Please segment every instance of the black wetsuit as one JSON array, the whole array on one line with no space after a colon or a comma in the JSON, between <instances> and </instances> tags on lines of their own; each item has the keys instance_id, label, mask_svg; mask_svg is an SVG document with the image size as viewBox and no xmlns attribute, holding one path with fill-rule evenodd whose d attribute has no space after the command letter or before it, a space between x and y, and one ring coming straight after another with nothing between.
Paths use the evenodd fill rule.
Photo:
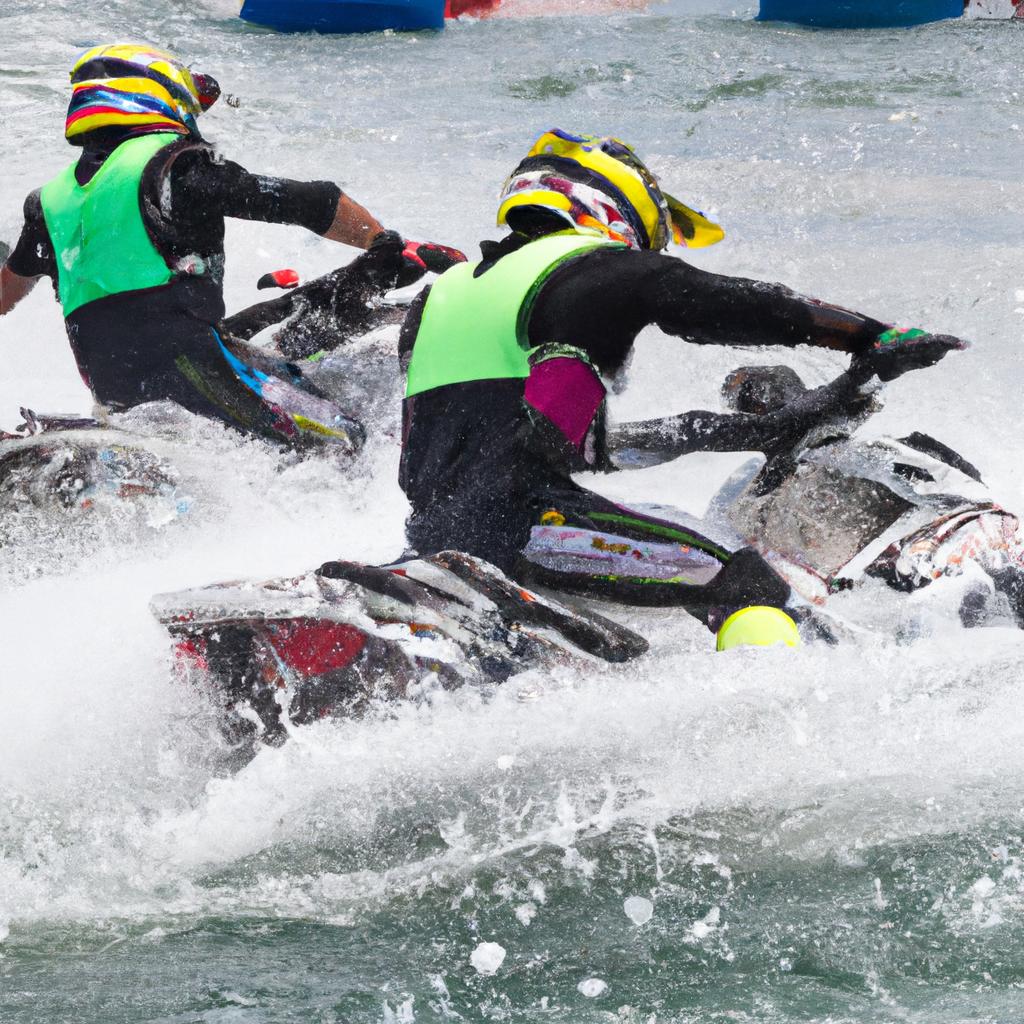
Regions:
<instances>
[{"instance_id":1,"label":"black wetsuit","mask_svg":"<svg viewBox=\"0 0 1024 1024\"><path fill-rule=\"evenodd\" d=\"M221 160L207 143L184 138L159 151L146 166L140 186L140 205L148 234L170 267L179 271L166 286L120 293L82 305L66 318L68 333L81 375L97 400L111 409L123 409L151 400L170 399L190 410L255 432L278 436L276 413L238 380L218 343L217 326L223 317L224 221L228 217L301 226L322 235L333 221L341 190L331 182L301 182L252 174L234 162ZM27 197L22 233L6 265L22 277L48 276L58 286L55 256L37 191ZM79 185L89 181L123 137L106 137L85 148L74 172Z\"/></svg>"},{"instance_id":2,"label":"black wetsuit","mask_svg":"<svg viewBox=\"0 0 1024 1024\"><path fill-rule=\"evenodd\" d=\"M789 590L752 551L732 555L693 532L625 509L573 483L571 473L581 469L610 469L599 418L588 458L582 460L524 404L524 380L500 379L454 384L422 392L405 401L400 482L413 507L407 526L409 541L422 555L453 547L486 558L503 569L557 586L639 603L679 604L706 618L708 608L783 603ZM622 368L640 331L649 324L693 342L738 345L811 343L850 352L864 351L887 326L878 321L801 297L781 286L706 273L677 258L646 251L609 248L569 259L545 280L533 302L526 327L530 346L563 345L580 349L605 376ZM552 510L566 523L643 540L655 537L703 549L727 567L711 585L697 587L635 579L551 573L522 563L532 529ZM739 447L753 447L780 429L778 422L767 421L761 434L750 417L739 423L733 417L723 429ZM500 244L485 243L478 276L529 240L515 234ZM404 325L400 348L406 358L414 345L427 292L417 298Z\"/></svg>"}]
</instances>

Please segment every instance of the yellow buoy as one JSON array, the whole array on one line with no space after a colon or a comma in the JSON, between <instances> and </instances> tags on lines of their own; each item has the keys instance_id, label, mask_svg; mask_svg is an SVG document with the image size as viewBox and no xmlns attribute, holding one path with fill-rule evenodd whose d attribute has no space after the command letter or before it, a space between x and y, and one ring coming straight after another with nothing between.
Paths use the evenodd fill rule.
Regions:
<instances>
[{"instance_id":1,"label":"yellow buoy","mask_svg":"<svg viewBox=\"0 0 1024 1024\"><path fill-rule=\"evenodd\" d=\"M766 647L781 644L794 648L801 646L801 641L796 624L790 616L780 609L769 606L750 606L733 613L722 625L717 634L717 651L726 651L742 646L757 646Z\"/></svg>"}]
</instances>

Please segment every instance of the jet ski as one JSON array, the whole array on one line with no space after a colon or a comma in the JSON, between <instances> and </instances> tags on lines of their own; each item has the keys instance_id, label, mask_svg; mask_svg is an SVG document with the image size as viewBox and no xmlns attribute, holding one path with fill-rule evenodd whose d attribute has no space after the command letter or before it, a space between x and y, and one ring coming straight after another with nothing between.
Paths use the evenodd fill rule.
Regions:
<instances>
[{"instance_id":1,"label":"jet ski","mask_svg":"<svg viewBox=\"0 0 1024 1024\"><path fill-rule=\"evenodd\" d=\"M151 608L172 638L175 662L183 677L206 696L240 764L255 754L262 745L280 745L299 726L319 719L357 716L376 703L413 698L425 691L500 683L527 669L550 669L560 664L622 663L644 654L648 642L620 624L527 590L484 561L452 551L381 566L334 560L298 577L260 582L235 581L153 597Z\"/></svg>"},{"instance_id":2,"label":"jet ski","mask_svg":"<svg viewBox=\"0 0 1024 1024\"><path fill-rule=\"evenodd\" d=\"M706 518L731 540L754 545L802 597L821 607L831 595L852 589L870 578L880 580L893 590L911 594L943 578L969 576L974 581L961 608L961 620L968 625L981 625L1002 611L1024 629L1024 541L1017 517L995 502L978 469L947 445L923 433L861 440L854 436L858 427L881 407L876 398L864 404L858 414L832 416L764 458L753 459L738 470L712 499ZM768 394L778 403L804 387L789 367L744 367L730 375L723 390L732 407L741 412L754 411L747 386L753 384L760 394L758 411L769 411Z\"/></svg>"},{"instance_id":3,"label":"jet ski","mask_svg":"<svg viewBox=\"0 0 1024 1024\"><path fill-rule=\"evenodd\" d=\"M116 504L158 501L168 519L188 510L189 500L181 488L180 476L164 457L140 445L136 437L93 418L74 415L41 415L22 407L23 422L14 433L0 432L0 504L23 511L45 512L58 509L95 514ZM0 546L5 541L0 531ZM0 517L1 524L9 517Z\"/></svg>"}]
</instances>

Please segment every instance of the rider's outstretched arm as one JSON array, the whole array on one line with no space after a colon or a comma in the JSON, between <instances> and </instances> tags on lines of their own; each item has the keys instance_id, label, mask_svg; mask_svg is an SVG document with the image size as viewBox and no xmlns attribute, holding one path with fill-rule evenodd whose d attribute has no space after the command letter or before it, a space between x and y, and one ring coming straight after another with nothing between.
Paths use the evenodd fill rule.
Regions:
<instances>
[{"instance_id":1,"label":"rider's outstretched arm","mask_svg":"<svg viewBox=\"0 0 1024 1024\"><path fill-rule=\"evenodd\" d=\"M23 277L12 270L5 264L0 270L0 315L4 315L9 312L32 290L39 278L35 277Z\"/></svg>"},{"instance_id":2,"label":"rider's outstretched arm","mask_svg":"<svg viewBox=\"0 0 1024 1024\"><path fill-rule=\"evenodd\" d=\"M604 374L614 373L623 365L638 333L649 324L694 343L739 346L775 345L792 347L805 343L863 356L870 355L884 338L878 369L889 377L884 362L903 363L904 349L913 349L918 366L931 365L946 351L963 345L956 338L890 330L890 325L865 315L797 294L781 285L710 273L663 253L609 248L568 261L552 273L536 298L528 326L530 344L569 344L583 349Z\"/></svg>"},{"instance_id":3,"label":"rider's outstretched arm","mask_svg":"<svg viewBox=\"0 0 1024 1024\"><path fill-rule=\"evenodd\" d=\"M700 343L736 345L790 345L807 344L851 353L864 352L889 325L860 313L798 294L783 285L715 274L694 267L677 258L663 256L644 288L653 322L666 332Z\"/></svg>"},{"instance_id":4,"label":"rider's outstretched arm","mask_svg":"<svg viewBox=\"0 0 1024 1024\"><path fill-rule=\"evenodd\" d=\"M369 211L349 197L332 181L302 181L253 173L233 161L220 159L208 146L186 147L175 155L163 173L170 175L170 211L166 207L166 198L159 190L162 180L158 175L146 183L150 204L162 211L176 230L184 234L183 243L193 235L202 236L212 218L223 217L300 226L327 238L365 249L383 228Z\"/></svg>"},{"instance_id":5,"label":"rider's outstretched arm","mask_svg":"<svg viewBox=\"0 0 1024 1024\"><path fill-rule=\"evenodd\" d=\"M611 467L615 469L643 468L660 464L693 452L704 451L773 451L802 437L813 427L833 416L840 415L845 417L864 410L870 402L870 395L861 391L861 378L847 371L826 385L809 391L776 411L760 415L745 413L717 413L697 410L663 418L612 425L606 431L606 448Z\"/></svg>"},{"instance_id":6,"label":"rider's outstretched arm","mask_svg":"<svg viewBox=\"0 0 1024 1024\"><path fill-rule=\"evenodd\" d=\"M888 325L871 317L801 296L784 286L705 272L676 257L660 253L613 249L589 253L558 268L546 281L535 302L528 326L531 344L567 343L583 347L604 373L613 372L626 357L639 331L650 324L687 341L734 346L810 344L853 353L866 352Z\"/></svg>"},{"instance_id":7,"label":"rider's outstretched arm","mask_svg":"<svg viewBox=\"0 0 1024 1024\"><path fill-rule=\"evenodd\" d=\"M171 157L160 173L151 176L146 185L146 202L172 222L170 234L189 252L193 237L208 241L212 218L225 217L301 226L328 239L366 250L386 230L376 216L330 181L301 181L251 173L237 163L221 159L206 145L183 148ZM460 251L429 243L405 242L406 256L423 269L439 272L466 258ZM171 210L166 210L165 176L170 174ZM219 233L215 241L223 243Z\"/></svg>"}]
</instances>

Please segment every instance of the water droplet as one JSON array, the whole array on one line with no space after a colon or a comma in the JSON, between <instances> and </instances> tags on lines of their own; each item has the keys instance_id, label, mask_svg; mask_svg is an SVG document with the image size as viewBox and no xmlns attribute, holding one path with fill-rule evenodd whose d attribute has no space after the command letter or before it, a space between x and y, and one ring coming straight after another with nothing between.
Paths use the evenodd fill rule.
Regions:
<instances>
[{"instance_id":1,"label":"water droplet","mask_svg":"<svg viewBox=\"0 0 1024 1024\"><path fill-rule=\"evenodd\" d=\"M623 904L623 910L636 927L645 924L653 917L654 905L652 901L644 897L632 896L626 899Z\"/></svg>"},{"instance_id":2,"label":"water droplet","mask_svg":"<svg viewBox=\"0 0 1024 1024\"><path fill-rule=\"evenodd\" d=\"M471 955L470 960L471 964L479 974L487 976L495 974L502 964L506 956L506 950L499 944L491 942L485 942L478 945Z\"/></svg>"}]
</instances>

